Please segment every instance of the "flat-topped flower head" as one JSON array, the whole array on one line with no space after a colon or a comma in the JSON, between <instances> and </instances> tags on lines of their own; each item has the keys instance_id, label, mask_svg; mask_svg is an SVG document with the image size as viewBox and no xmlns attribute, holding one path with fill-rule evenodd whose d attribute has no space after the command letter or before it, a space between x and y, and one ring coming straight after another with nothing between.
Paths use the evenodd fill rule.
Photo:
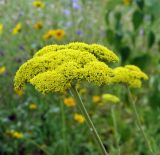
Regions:
<instances>
[{"instance_id":1,"label":"flat-topped flower head","mask_svg":"<svg viewBox=\"0 0 160 155\"><path fill-rule=\"evenodd\" d=\"M37 90L43 93L56 92L63 92L65 91L77 83L85 81L98 85L115 83L122 82L126 83L127 81L131 85L136 82L140 82L142 78L146 79L145 75L138 67L129 65L124 67L119 67L115 69L110 68L105 62L113 62L118 61L118 57L114 53L103 46L95 44L91 44L91 45L83 43L72 43L65 45L50 45L43 48L36 53L33 58L29 60L20 67L16 74L14 81L15 89L19 89L23 88L26 83L30 83L35 86ZM136 75L132 76L132 74L133 73Z\"/></svg>"},{"instance_id":2,"label":"flat-topped flower head","mask_svg":"<svg viewBox=\"0 0 160 155\"><path fill-rule=\"evenodd\" d=\"M114 77L112 78L113 82L118 83L123 83L129 85L130 87L137 88L141 87L142 83L141 79L142 80L148 80L148 76L143 72L136 66L132 65L127 65L123 67L118 67L113 70L114 74Z\"/></svg>"}]
</instances>

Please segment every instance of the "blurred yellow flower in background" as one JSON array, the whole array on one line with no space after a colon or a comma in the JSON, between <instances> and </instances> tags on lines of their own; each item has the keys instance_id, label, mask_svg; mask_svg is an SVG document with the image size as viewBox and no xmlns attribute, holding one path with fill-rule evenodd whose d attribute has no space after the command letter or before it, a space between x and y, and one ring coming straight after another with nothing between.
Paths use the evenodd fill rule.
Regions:
<instances>
[{"instance_id":1,"label":"blurred yellow flower in background","mask_svg":"<svg viewBox=\"0 0 160 155\"><path fill-rule=\"evenodd\" d=\"M24 93L23 89L16 89L15 92L18 96L22 96Z\"/></svg>"},{"instance_id":2,"label":"blurred yellow flower in background","mask_svg":"<svg viewBox=\"0 0 160 155\"><path fill-rule=\"evenodd\" d=\"M22 28L22 24L21 23L17 23L15 27L13 28L12 33L14 35L15 35L20 32Z\"/></svg>"},{"instance_id":3,"label":"blurred yellow flower in background","mask_svg":"<svg viewBox=\"0 0 160 155\"><path fill-rule=\"evenodd\" d=\"M102 97L102 101L107 102L116 103L120 102L120 100L117 96L110 94L103 94Z\"/></svg>"},{"instance_id":4,"label":"blurred yellow flower in background","mask_svg":"<svg viewBox=\"0 0 160 155\"><path fill-rule=\"evenodd\" d=\"M34 7L39 8L44 8L45 7L45 3L40 0L35 0L32 4Z\"/></svg>"},{"instance_id":5,"label":"blurred yellow flower in background","mask_svg":"<svg viewBox=\"0 0 160 155\"><path fill-rule=\"evenodd\" d=\"M4 28L3 24L0 24L0 34L4 33L3 32L3 28Z\"/></svg>"},{"instance_id":6,"label":"blurred yellow flower in background","mask_svg":"<svg viewBox=\"0 0 160 155\"><path fill-rule=\"evenodd\" d=\"M62 29L56 29L58 30L54 30L54 35L55 39L59 40L63 39L65 35L65 31Z\"/></svg>"},{"instance_id":7,"label":"blurred yellow flower in background","mask_svg":"<svg viewBox=\"0 0 160 155\"><path fill-rule=\"evenodd\" d=\"M30 104L29 105L29 109L32 110L36 110L38 108L37 105L38 104L32 103Z\"/></svg>"},{"instance_id":8,"label":"blurred yellow flower in background","mask_svg":"<svg viewBox=\"0 0 160 155\"><path fill-rule=\"evenodd\" d=\"M68 107L74 107L76 104L76 102L74 98L72 97L68 97L70 98L65 98L64 100L64 104Z\"/></svg>"},{"instance_id":9,"label":"blurred yellow flower in background","mask_svg":"<svg viewBox=\"0 0 160 155\"><path fill-rule=\"evenodd\" d=\"M7 132L5 133L13 138L18 139L22 139L24 137L23 133L12 130L8 131L5 131Z\"/></svg>"},{"instance_id":10,"label":"blurred yellow flower in background","mask_svg":"<svg viewBox=\"0 0 160 155\"><path fill-rule=\"evenodd\" d=\"M37 29L42 29L43 27L43 22L42 21L38 21L34 24L34 28Z\"/></svg>"},{"instance_id":11,"label":"blurred yellow flower in background","mask_svg":"<svg viewBox=\"0 0 160 155\"><path fill-rule=\"evenodd\" d=\"M84 116L83 116L80 114L76 113L75 115L74 113L74 120L81 124L85 122L85 120Z\"/></svg>"},{"instance_id":12,"label":"blurred yellow flower in background","mask_svg":"<svg viewBox=\"0 0 160 155\"><path fill-rule=\"evenodd\" d=\"M130 5L132 2L132 0L123 0L123 4L126 5Z\"/></svg>"},{"instance_id":13,"label":"blurred yellow flower in background","mask_svg":"<svg viewBox=\"0 0 160 155\"><path fill-rule=\"evenodd\" d=\"M1 67L0 68L0 75L4 74L6 72L6 68L7 67L3 66Z\"/></svg>"},{"instance_id":14,"label":"blurred yellow flower in background","mask_svg":"<svg viewBox=\"0 0 160 155\"><path fill-rule=\"evenodd\" d=\"M93 95L92 100L94 103L99 103L101 101L101 97L99 96L94 96Z\"/></svg>"},{"instance_id":15,"label":"blurred yellow flower in background","mask_svg":"<svg viewBox=\"0 0 160 155\"><path fill-rule=\"evenodd\" d=\"M46 40L47 40L53 37L54 35L54 30L50 29L52 30L48 30L43 36L43 39Z\"/></svg>"}]
</instances>

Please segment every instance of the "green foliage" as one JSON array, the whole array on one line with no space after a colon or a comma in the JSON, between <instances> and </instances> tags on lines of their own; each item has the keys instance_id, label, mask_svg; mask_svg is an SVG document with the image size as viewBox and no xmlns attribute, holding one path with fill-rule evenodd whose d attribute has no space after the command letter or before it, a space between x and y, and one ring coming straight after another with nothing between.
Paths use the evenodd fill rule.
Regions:
<instances>
[{"instance_id":1,"label":"green foliage","mask_svg":"<svg viewBox=\"0 0 160 155\"><path fill-rule=\"evenodd\" d=\"M133 14L132 20L134 28L136 29L134 30L137 30L143 22L143 18L144 16L142 12L138 10L135 10L135 12Z\"/></svg>"}]
</instances>

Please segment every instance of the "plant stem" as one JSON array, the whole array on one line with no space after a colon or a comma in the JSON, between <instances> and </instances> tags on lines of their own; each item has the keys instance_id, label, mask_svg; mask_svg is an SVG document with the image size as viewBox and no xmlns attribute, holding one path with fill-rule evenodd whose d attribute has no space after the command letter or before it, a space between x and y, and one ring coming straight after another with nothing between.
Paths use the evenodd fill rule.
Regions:
<instances>
[{"instance_id":1,"label":"plant stem","mask_svg":"<svg viewBox=\"0 0 160 155\"><path fill-rule=\"evenodd\" d=\"M51 153L47 151L48 150L43 148L33 140L31 139L26 139L26 142L34 144L36 146L38 146L36 147L43 151L46 155L51 155Z\"/></svg>"},{"instance_id":2,"label":"plant stem","mask_svg":"<svg viewBox=\"0 0 160 155\"><path fill-rule=\"evenodd\" d=\"M63 142L63 155L66 155L66 133L65 120L64 107L64 105L61 99L61 112L62 124L62 128Z\"/></svg>"},{"instance_id":3,"label":"plant stem","mask_svg":"<svg viewBox=\"0 0 160 155\"><path fill-rule=\"evenodd\" d=\"M120 155L120 151L119 142L119 138L117 130L117 123L115 113L114 107L112 107L111 110L113 123L114 128L115 132L116 148L117 146L118 151L118 155Z\"/></svg>"},{"instance_id":4,"label":"plant stem","mask_svg":"<svg viewBox=\"0 0 160 155\"><path fill-rule=\"evenodd\" d=\"M133 97L129 88L128 89L128 90L130 101L132 105L133 111L134 111L137 122L137 124L143 136L147 146L148 146L149 151L153 154L153 149L152 148L149 140L142 127L139 115L137 111L136 105L135 102L136 102L133 98Z\"/></svg>"},{"instance_id":5,"label":"plant stem","mask_svg":"<svg viewBox=\"0 0 160 155\"><path fill-rule=\"evenodd\" d=\"M103 144L101 140L95 127L94 128L93 122L92 122L90 117L85 107L80 95L79 94L76 88L73 88L71 89L72 93L76 99L81 110L81 111L83 114L89 127L91 132L96 140L96 141L98 144L101 150L103 155L108 155L108 153L107 153Z\"/></svg>"}]
</instances>

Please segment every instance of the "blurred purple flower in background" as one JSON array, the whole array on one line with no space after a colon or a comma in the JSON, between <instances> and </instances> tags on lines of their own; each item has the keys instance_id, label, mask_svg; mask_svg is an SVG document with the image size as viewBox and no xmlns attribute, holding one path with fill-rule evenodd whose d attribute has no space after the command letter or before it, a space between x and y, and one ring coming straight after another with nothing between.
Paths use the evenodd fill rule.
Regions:
<instances>
[{"instance_id":1,"label":"blurred purple flower in background","mask_svg":"<svg viewBox=\"0 0 160 155\"><path fill-rule=\"evenodd\" d=\"M79 10L81 7L79 3L78 4L78 0L72 0L72 7L77 10Z\"/></svg>"},{"instance_id":2,"label":"blurred purple flower in background","mask_svg":"<svg viewBox=\"0 0 160 155\"><path fill-rule=\"evenodd\" d=\"M70 16L70 10L66 9L64 9L63 12L63 14L68 16L69 14Z\"/></svg>"},{"instance_id":3,"label":"blurred purple flower in background","mask_svg":"<svg viewBox=\"0 0 160 155\"><path fill-rule=\"evenodd\" d=\"M82 30L78 30L77 29L76 34L81 36L82 34L83 36L83 31Z\"/></svg>"}]
</instances>

